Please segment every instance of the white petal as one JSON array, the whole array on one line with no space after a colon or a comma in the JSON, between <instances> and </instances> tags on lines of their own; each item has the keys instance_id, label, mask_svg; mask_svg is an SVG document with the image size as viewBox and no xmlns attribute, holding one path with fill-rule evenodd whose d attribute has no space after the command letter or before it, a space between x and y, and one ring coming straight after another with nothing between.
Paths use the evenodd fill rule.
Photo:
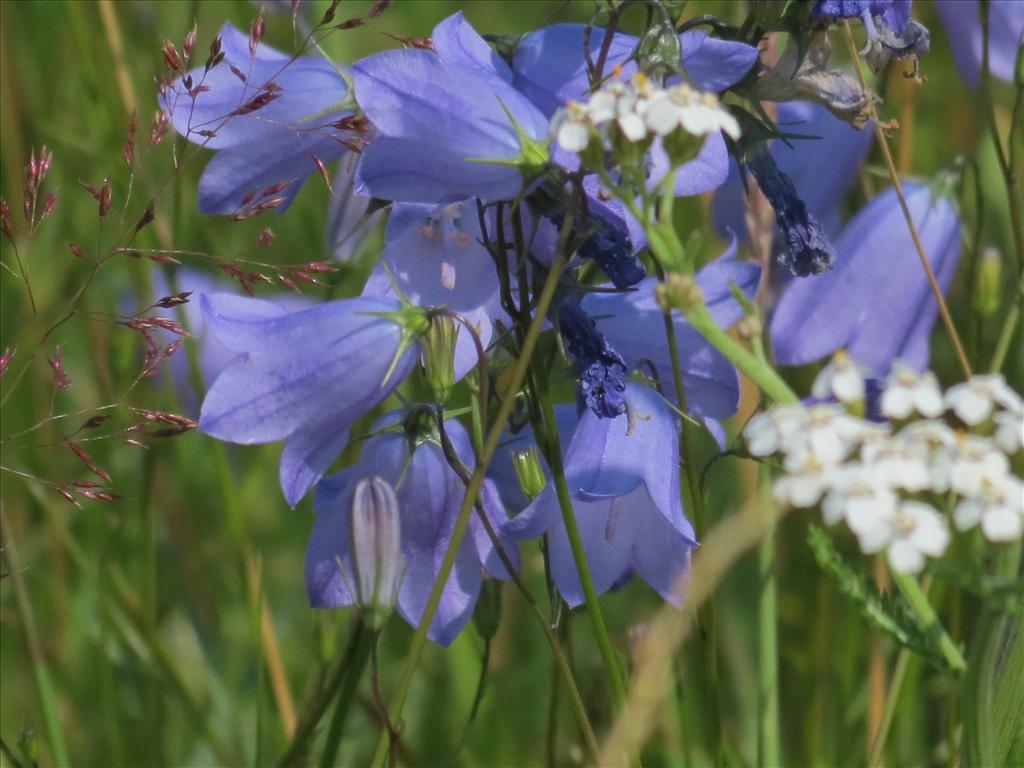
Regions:
<instances>
[{"instance_id":1,"label":"white petal","mask_svg":"<svg viewBox=\"0 0 1024 768\"><path fill-rule=\"evenodd\" d=\"M590 137L588 126L583 123L569 120L565 120L560 125L557 132L557 141L559 146L564 150L568 152L577 153L583 151L587 147Z\"/></svg>"},{"instance_id":2,"label":"white petal","mask_svg":"<svg viewBox=\"0 0 1024 768\"><path fill-rule=\"evenodd\" d=\"M888 560L894 571L904 574L911 574L920 572L924 566L925 560L924 556L905 540L898 540L889 547L887 554Z\"/></svg>"},{"instance_id":3,"label":"white petal","mask_svg":"<svg viewBox=\"0 0 1024 768\"><path fill-rule=\"evenodd\" d=\"M998 542L1012 541L1021 537L1024 526L1024 516L1007 506L1001 505L990 506L982 518L982 529L985 536L989 541Z\"/></svg>"}]
</instances>

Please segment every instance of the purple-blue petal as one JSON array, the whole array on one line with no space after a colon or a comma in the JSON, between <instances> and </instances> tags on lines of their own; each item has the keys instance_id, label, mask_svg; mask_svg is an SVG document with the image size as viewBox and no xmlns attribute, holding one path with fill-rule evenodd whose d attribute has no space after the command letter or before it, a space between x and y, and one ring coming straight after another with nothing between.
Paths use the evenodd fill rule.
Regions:
<instances>
[{"instance_id":1,"label":"purple-blue petal","mask_svg":"<svg viewBox=\"0 0 1024 768\"><path fill-rule=\"evenodd\" d=\"M822 358L844 347L855 361L869 368L874 376L885 376L894 360L912 355L911 363L922 368L927 361L927 342L937 309L893 189L889 189L874 198L846 227L835 242L839 256L836 268L826 275L793 281L783 293L771 322L771 339L776 360L782 364L802 364ZM945 290L953 276L960 249L960 221L951 203L944 198L934 198L928 187L905 183L904 191L925 250Z\"/></svg>"}]
</instances>

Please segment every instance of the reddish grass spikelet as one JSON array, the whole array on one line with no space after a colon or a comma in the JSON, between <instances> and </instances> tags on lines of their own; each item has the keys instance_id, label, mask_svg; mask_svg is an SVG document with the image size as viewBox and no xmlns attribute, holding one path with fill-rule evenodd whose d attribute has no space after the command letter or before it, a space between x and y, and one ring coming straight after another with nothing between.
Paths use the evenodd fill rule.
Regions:
<instances>
[{"instance_id":1,"label":"reddish grass spikelet","mask_svg":"<svg viewBox=\"0 0 1024 768\"><path fill-rule=\"evenodd\" d=\"M165 40L162 48L162 52L164 63L168 70L180 74L183 70L182 61L176 48L170 40Z\"/></svg>"},{"instance_id":2,"label":"reddish grass spikelet","mask_svg":"<svg viewBox=\"0 0 1024 768\"><path fill-rule=\"evenodd\" d=\"M197 427L198 423L190 418L169 412L138 408L133 411L147 421L154 421L186 429L193 429Z\"/></svg>"},{"instance_id":3,"label":"reddish grass spikelet","mask_svg":"<svg viewBox=\"0 0 1024 768\"><path fill-rule=\"evenodd\" d=\"M174 427L170 428L159 429L146 433L148 436L156 438L163 438L174 437L185 433L191 431L191 427Z\"/></svg>"},{"instance_id":4,"label":"reddish grass spikelet","mask_svg":"<svg viewBox=\"0 0 1024 768\"><path fill-rule=\"evenodd\" d=\"M216 66L223 60L224 56L222 49L222 42L219 35L212 40L210 48L210 54L204 66L206 72L209 72L212 68Z\"/></svg>"},{"instance_id":5,"label":"reddish grass spikelet","mask_svg":"<svg viewBox=\"0 0 1024 768\"><path fill-rule=\"evenodd\" d=\"M150 130L150 136L149 141L150 145L157 145L167 136L170 126L170 122L168 114L164 108L156 111Z\"/></svg>"},{"instance_id":6,"label":"reddish grass spikelet","mask_svg":"<svg viewBox=\"0 0 1024 768\"><path fill-rule=\"evenodd\" d=\"M278 274L277 276L279 281L287 288L297 294L301 295L301 291L296 283L284 274Z\"/></svg>"},{"instance_id":7,"label":"reddish grass spikelet","mask_svg":"<svg viewBox=\"0 0 1024 768\"><path fill-rule=\"evenodd\" d=\"M104 501L111 502L123 498L123 496L112 491L106 490L98 490L84 489L78 491L80 495L91 500Z\"/></svg>"},{"instance_id":8,"label":"reddish grass spikelet","mask_svg":"<svg viewBox=\"0 0 1024 768\"><path fill-rule=\"evenodd\" d=\"M237 67L235 65L229 64L230 70L243 84L247 82L247 78L245 74Z\"/></svg>"},{"instance_id":9,"label":"reddish grass spikelet","mask_svg":"<svg viewBox=\"0 0 1024 768\"><path fill-rule=\"evenodd\" d=\"M182 52L184 61L187 65L197 40L197 25L194 21L192 28L186 35L183 44Z\"/></svg>"},{"instance_id":10,"label":"reddish grass spikelet","mask_svg":"<svg viewBox=\"0 0 1024 768\"><path fill-rule=\"evenodd\" d=\"M77 500L70 491L62 488L57 488L56 491L63 498L68 502L73 505L77 508L81 510L82 508L81 504Z\"/></svg>"},{"instance_id":11,"label":"reddish grass spikelet","mask_svg":"<svg viewBox=\"0 0 1024 768\"><path fill-rule=\"evenodd\" d=\"M81 245L73 242L69 242L68 245L69 250L76 258L80 258L84 257L84 251Z\"/></svg>"},{"instance_id":12,"label":"reddish grass spikelet","mask_svg":"<svg viewBox=\"0 0 1024 768\"><path fill-rule=\"evenodd\" d=\"M384 35L396 41L413 48L428 50L434 50L433 42L430 38L418 37L410 37L395 35L384 31Z\"/></svg>"},{"instance_id":13,"label":"reddish grass spikelet","mask_svg":"<svg viewBox=\"0 0 1024 768\"><path fill-rule=\"evenodd\" d=\"M333 187L331 183L329 174L325 165L319 157L314 155L313 159L320 175L323 179L329 191L333 194Z\"/></svg>"},{"instance_id":14,"label":"reddish grass spikelet","mask_svg":"<svg viewBox=\"0 0 1024 768\"><path fill-rule=\"evenodd\" d=\"M61 347L57 346L55 350L53 357L48 357L47 360L53 372L53 382L55 387L59 390L67 390L71 385L71 380L63 367Z\"/></svg>"},{"instance_id":15,"label":"reddish grass spikelet","mask_svg":"<svg viewBox=\"0 0 1024 768\"><path fill-rule=\"evenodd\" d=\"M137 223L134 230L136 234L155 219L155 201L151 200L148 204L147 207Z\"/></svg>"},{"instance_id":16,"label":"reddish grass spikelet","mask_svg":"<svg viewBox=\"0 0 1024 768\"><path fill-rule=\"evenodd\" d=\"M326 261L314 261L303 266L308 272L319 273L336 272L338 268L337 266Z\"/></svg>"},{"instance_id":17,"label":"reddish grass spikelet","mask_svg":"<svg viewBox=\"0 0 1024 768\"><path fill-rule=\"evenodd\" d=\"M261 92L233 112L232 115L245 115L250 114L259 110L278 98L275 88Z\"/></svg>"},{"instance_id":18,"label":"reddish grass spikelet","mask_svg":"<svg viewBox=\"0 0 1024 768\"><path fill-rule=\"evenodd\" d=\"M291 275L295 278L304 282L317 283L317 280L309 273L303 270L297 269L291 270Z\"/></svg>"},{"instance_id":19,"label":"reddish grass spikelet","mask_svg":"<svg viewBox=\"0 0 1024 768\"><path fill-rule=\"evenodd\" d=\"M71 483L74 488L79 489L85 489L100 488L104 487L99 483L94 482L96 481L84 480L78 480Z\"/></svg>"},{"instance_id":20,"label":"reddish grass spikelet","mask_svg":"<svg viewBox=\"0 0 1024 768\"><path fill-rule=\"evenodd\" d=\"M263 38L265 30L265 8L261 7L258 18L252 23L249 40L249 45L250 57L254 58L258 46Z\"/></svg>"},{"instance_id":21,"label":"reddish grass spikelet","mask_svg":"<svg viewBox=\"0 0 1024 768\"><path fill-rule=\"evenodd\" d=\"M106 178L100 191L99 200L99 207L98 211L101 219L105 218L111 208L112 200L112 189L110 179Z\"/></svg>"},{"instance_id":22,"label":"reddish grass spikelet","mask_svg":"<svg viewBox=\"0 0 1024 768\"><path fill-rule=\"evenodd\" d=\"M372 19L377 17L387 10L391 3L391 0L378 0L369 10L366 15L366 19Z\"/></svg>"},{"instance_id":23,"label":"reddish grass spikelet","mask_svg":"<svg viewBox=\"0 0 1024 768\"><path fill-rule=\"evenodd\" d=\"M184 291L179 293L161 298L154 306L162 308L171 308L188 302L193 291Z\"/></svg>"},{"instance_id":24,"label":"reddish grass spikelet","mask_svg":"<svg viewBox=\"0 0 1024 768\"><path fill-rule=\"evenodd\" d=\"M14 355L14 350L7 346L0 357L0 377L4 376Z\"/></svg>"},{"instance_id":25,"label":"reddish grass spikelet","mask_svg":"<svg viewBox=\"0 0 1024 768\"><path fill-rule=\"evenodd\" d=\"M331 0L330 6L326 10L320 22L319 26L323 26L332 22L335 16L336 10L341 0Z\"/></svg>"},{"instance_id":26,"label":"reddish grass spikelet","mask_svg":"<svg viewBox=\"0 0 1024 768\"><path fill-rule=\"evenodd\" d=\"M129 438L125 437L127 438L122 438L120 442L126 445L133 447L145 449L150 448L144 442L134 438Z\"/></svg>"},{"instance_id":27,"label":"reddish grass spikelet","mask_svg":"<svg viewBox=\"0 0 1024 768\"><path fill-rule=\"evenodd\" d=\"M3 236L9 240L13 245L14 240L13 229L10 216L10 209L6 199L0 197L0 229L2 229Z\"/></svg>"},{"instance_id":28,"label":"reddish grass spikelet","mask_svg":"<svg viewBox=\"0 0 1024 768\"><path fill-rule=\"evenodd\" d=\"M82 429L90 429L95 428L109 420L112 416L109 414L97 414L89 419L83 424Z\"/></svg>"},{"instance_id":29,"label":"reddish grass spikelet","mask_svg":"<svg viewBox=\"0 0 1024 768\"><path fill-rule=\"evenodd\" d=\"M281 180L265 188L260 194L260 198L267 198L278 194L284 190L291 182L291 180Z\"/></svg>"},{"instance_id":30,"label":"reddish grass spikelet","mask_svg":"<svg viewBox=\"0 0 1024 768\"><path fill-rule=\"evenodd\" d=\"M108 472L101 467L97 465L91 455L83 448L78 443L68 440L66 444L71 452L76 456L87 469L106 483L111 483L111 477Z\"/></svg>"},{"instance_id":31,"label":"reddish grass spikelet","mask_svg":"<svg viewBox=\"0 0 1024 768\"><path fill-rule=\"evenodd\" d=\"M127 136L123 148L123 158L127 168L131 171L134 167L135 155L135 147L137 128L137 118L136 111L133 109L130 117Z\"/></svg>"},{"instance_id":32,"label":"reddish grass spikelet","mask_svg":"<svg viewBox=\"0 0 1024 768\"><path fill-rule=\"evenodd\" d=\"M269 227L263 229L259 236L257 238L255 243L257 247L268 247L275 237L274 232Z\"/></svg>"},{"instance_id":33,"label":"reddish grass spikelet","mask_svg":"<svg viewBox=\"0 0 1024 768\"><path fill-rule=\"evenodd\" d=\"M58 198L57 193L50 193L44 201L41 213L39 219L41 221L47 218L52 212L57 202Z\"/></svg>"},{"instance_id":34,"label":"reddish grass spikelet","mask_svg":"<svg viewBox=\"0 0 1024 768\"><path fill-rule=\"evenodd\" d=\"M149 260L158 263L176 265L181 263L181 261L165 253L159 252L155 252L148 254Z\"/></svg>"}]
</instances>

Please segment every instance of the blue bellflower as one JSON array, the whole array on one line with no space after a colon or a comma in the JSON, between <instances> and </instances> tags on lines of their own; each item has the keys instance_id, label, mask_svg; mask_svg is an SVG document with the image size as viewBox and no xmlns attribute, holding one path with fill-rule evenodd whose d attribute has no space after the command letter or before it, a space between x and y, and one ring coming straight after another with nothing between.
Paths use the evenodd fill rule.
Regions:
<instances>
[{"instance_id":1,"label":"blue bellflower","mask_svg":"<svg viewBox=\"0 0 1024 768\"><path fill-rule=\"evenodd\" d=\"M817 0L812 12L814 18L828 17L846 19L861 19L870 34L874 29L873 24L875 18L881 18L890 30L898 34L902 33L910 20L911 11L913 0Z\"/></svg>"},{"instance_id":2,"label":"blue bellflower","mask_svg":"<svg viewBox=\"0 0 1024 768\"><path fill-rule=\"evenodd\" d=\"M287 502L294 507L347 444L352 423L384 400L411 371L417 360L416 344L400 352L402 329L394 320L378 315L400 309L397 301L369 298L332 301L294 312L272 302L228 294L207 294L201 300L208 332L235 355L208 391L201 408L199 430L226 442L253 444L285 441L280 462L280 481Z\"/></svg>"},{"instance_id":3,"label":"blue bellflower","mask_svg":"<svg viewBox=\"0 0 1024 768\"><path fill-rule=\"evenodd\" d=\"M893 188L888 189L871 200L847 225L835 242L839 258L836 269L826 275L790 284L780 298L769 328L776 361L785 365L803 364L823 358L844 347L855 362L868 368L872 377L883 378L897 358L919 371L928 364L930 336L938 311ZM935 197L928 187L904 183L907 204L942 290L948 287L955 272L960 249L960 220L953 205L944 197Z\"/></svg>"},{"instance_id":4,"label":"blue bellflower","mask_svg":"<svg viewBox=\"0 0 1024 768\"><path fill-rule=\"evenodd\" d=\"M667 344L662 310L655 299L656 278L647 278L636 286L634 291L617 293L591 292L582 299L582 308L593 318L607 343L620 353L630 371L638 368L650 372L643 364L649 365L669 398L676 400L671 358ZM695 415L709 421L726 418L736 412L739 395L739 381L734 366L679 316L673 315L688 409ZM726 253L700 270L696 276L696 282L703 292L710 312L720 327L729 328L744 315L732 292L729 283L735 283L750 297L756 292L761 270L757 264L735 260L736 243L734 239ZM708 424L715 431L717 425Z\"/></svg>"},{"instance_id":5,"label":"blue bellflower","mask_svg":"<svg viewBox=\"0 0 1024 768\"><path fill-rule=\"evenodd\" d=\"M173 128L188 140L218 152L203 171L199 186L199 210L205 213L232 214L252 205L281 197L285 200L276 209L285 210L309 176L318 171L317 159L326 164L348 151L344 142L354 135L337 124L354 110L340 108L348 101L349 91L343 72L330 62L319 57L292 57L260 43L251 57L249 49L249 36L226 23L219 32L224 59L208 72L199 66L173 82L161 96L161 107L167 111ZM248 109L261 100L268 100L263 107ZM191 78L192 94L185 85L185 78Z\"/></svg>"},{"instance_id":6,"label":"blue bellflower","mask_svg":"<svg viewBox=\"0 0 1024 768\"><path fill-rule=\"evenodd\" d=\"M679 456L676 418L661 397L649 387L631 383L626 390L627 412L614 418L602 418L588 410L581 415L565 454L565 472L595 589L601 594L617 586L635 572L667 600L679 606L681 599L680 583L689 569L690 553L696 542L693 528L685 516L679 494ZM508 522L504 530L515 539L530 540L548 533L552 574L560 594L571 607L583 603L583 593L553 483L548 483L541 495L519 515Z\"/></svg>"},{"instance_id":7,"label":"blue bellflower","mask_svg":"<svg viewBox=\"0 0 1024 768\"><path fill-rule=\"evenodd\" d=\"M354 466L324 479L317 487L314 505L316 517L306 556L306 581L310 604L317 608L333 608L351 604L352 567L349 534L352 494L360 478L379 476L394 486L401 514L401 549L408 566L399 591L397 610L413 627L419 624L448 546L465 492L463 482L447 463L440 446L434 438L412 440L401 431L385 431L364 441L360 457ZM444 646L451 643L471 617L485 574L506 580L509 576L482 523L474 513L427 636ZM512 563L518 568L518 548L500 532L508 519L494 484L487 479L481 490L482 506ZM462 461L472 464L473 453L467 433L455 420L446 423L447 434ZM401 419L401 413L394 413L382 418L374 428L378 430Z\"/></svg>"},{"instance_id":8,"label":"blue bellflower","mask_svg":"<svg viewBox=\"0 0 1024 768\"><path fill-rule=\"evenodd\" d=\"M774 210L777 224L782 234L784 247L778 259L796 276L820 275L834 266L836 259L835 250L821 222L808 212L805 204L798 194L792 180L779 169L769 151L762 145L750 151L747 156L747 166Z\"/></svg>"},{"instance_id":9,"label":"blue bellflower","mask_svg":"<svg viewBox=\"0 0 1024 768\"><path fill-rule=\"evenodd\" d=\"M972 89L980 85L982 69L983 45L979 0L940 0L935 3L935 8L945 29L957 68L964 83ZM989 2L989 66L991 74L995 77L1008 82L1013 82L1018 49L1024 44L1024 4L1013 0Z\"/></svg>"},{"instance_id":10,"label":"blue bellflower","mask_svg":"<svg viewBox=\"0 0 1024 768\"><path fill-rule=\"evenodd\" d=\"M468 200L444 205L397 203L393 208L388 221L380 264L373 270L362 295L397 298L396 289L413 303L422 307L445 307L460 314L474 326L485 348L491 341L494 319L505 319L493 260L484 245L475 201ZM471 337L460 324L455 354L455 375L460 378L477 365L478 355Z\"/></svg>"},{"instance_id":11,"label":"blue bellflower","mask_svg":"<svg viewBox=\"0 0 1024 768\"><path fill-rule=\"evenodd\" d=\"M829 109L817 104L799 101L779 103L776 120L781 132L817 138L796 138L771 141L769 152L780 170L792 180L798 196L805 204L808 212L822 223L830 236L838 233L841 223L840 216L841 204L856 178L856 173L873 143L873 131L867 128L857 129L833 116ZM722 236L731 230L745 240L749 237L745 217L744 189L734 160L730 167L729 180L715 192L712 209L716 227Z\"/></svg>"},{"instance_id":12,"label":"blue bellflower","mask_svg":"<svg viewBox=\"0 0 1024 768\"><path fill-rule=\"evenodd\" d=\"M613 418L625 412L625 395L628 373L624 360L607 342L597 330L595 323L581 307L577 298L568 298L560 304L558 316L559 326L568 353L574 358L578 376L578 397L583 404L599 417Z\"/></svg>"},{"instance_id":13,"label":"blue bellflower","mask_svg":"<svg viewBox=\"0 0 1024 768\"><path fill-rule=\"evenodd\" d=\"M353 66L356 98L378 134L363 152L357 172L357 190L362 194L401 202L446 203L477 197L487 202L515 199L524 184L520 169L510 165L479 160L511 160L523 151L513 120L533 140L544 140L548 133L548 120L512 84L512 72L465 20L460 12L439 23L432 33L434 50L415 49L386 51L366 57Z\"/></svg>"}]
</instances>

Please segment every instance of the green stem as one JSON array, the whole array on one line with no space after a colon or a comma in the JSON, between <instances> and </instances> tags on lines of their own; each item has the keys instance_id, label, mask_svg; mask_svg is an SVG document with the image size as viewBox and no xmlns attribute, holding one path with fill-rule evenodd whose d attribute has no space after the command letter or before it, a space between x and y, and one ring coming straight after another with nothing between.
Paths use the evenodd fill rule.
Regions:
<instances>
[{"instance_id":1,"label":"green stem","mask_svg":"<svg viewBox=\"0 0 1024 768\"><path fill-rule=\"evenodd\" d=\"M423 614L411 641L407 658L400 674L398 686L389 711L389 721L398 727L415 671L427 639L427 632L436 613L442 594L468 526L470 518L486 472L503 434L505 425L515 404L515 397L509 396L502 401L494 423L491 427L463 499L447 550ZM535 314L514 367L508 391L515 392L522 386L535 347L566 261L566 246L572 221L572 216L565 216L558 250L543 287ZM373 768L379 768L384 764L389 744L389 734L382 731L372 762Z\"/></svg>"},{"instance_id":2,"label":"green stem","mask_svg":"<svg viewBox=\"0 0 1024 768\"><path fill-rule=\"evenodd\" d=\"M285 753L277 764L282 768L296 764L305 753L308 743L339 688L346 679L360 648L362 636L365 631L364 623L357 618L346 648L325 689L313 702L296 731Z\"/></svg>"},{"instance_id":3,"label":"green stem","mask_svg":"<svg viewBox=\"0 0 1024 768\"><path fill-rule=\"evenodd\" d=\"M719 326L711 315L705 303L687 308L679 307L690 324L710 343L731 361L767 395L778 403L789 404L798 402L799 398L777 372L731 337Z\"/></svg>"},{"instance_id":4,"label":"green stem","mask_svg":"<svg viewBox=\"0 0 1024 768\"><path fill-rule=\"evenodd\" d=\"M600 607L572 503L571 495L565 475L561 449L553 407L546 382L542 382L537 393L545 423L546 443L549 449L548 459L564 524L584 594L584 600L596 642L607 672L613 701L617 710L624 705L626 698L626 688L621 667L610 640Z\"/></svg>"},{"instance_id":5,"label":"green stem","mask_svg":"<svg viewBox=\"0 0 1024 768\"><path fill-rule=\"evenodd\" d=\"M867 764L869 768L879 768L883 765L884 749L888 733L890 729L905 676L911 657L911 652L903 647L898 655L883 705L882 717L874 740L872 744Z\"/></svg>"},{"instance_id":6,"label":"green stem","mask_svg":"<svg viewBox=\"0 0 1024 768\"><path fill-rule=\"evenodd\" d=\"M758 764L762 766L777 766L781 764L780 753L780 743L778 683L779 679L777 639L775 555L775 518L771 486L770 470L763 464L758 467L758 505L764 511L768 526L760 545L758 554L760 582L759 601L759 697Z\"/></svg>"},{"instance_id":7,"label":"green stem","mask_svg":"<svg viewBox=\"0 0 1024 768\"><path fill-rule=\"evenodd\" d=\"M708 693L711 724L710 742L714 745L715 765L722 764L722 738L717 639L717 621L713 597L709 596L708 600L698 609L698 620L705 649L709 680ZM694 432L695 426L687 418L682 418L679 438L681 485L684 507L692 516L698 541L710 527L706 516L695 465ZM687 398L677 342L677 336L670 309L664 309L663 316L679 412L684 416L687 412ZM664 272L658 265L659 279L664 283Z\"/></svg>"},{"instance_id":8,"label":"green stem","mask_svg":"<svg viewBox=\"0 0 1024 768\"><path fill-rule=\"evenodd\" d=\"M358 620L352 640L354 647L351 661L344 671L344 679L339 691L338 698L332 718L319 764L321 768L330 768L335 765L336 756L349 710L356 696L359 683L377 638L377 632L368 631L363 622Z\"/></svg>"},{"instance_id":9,"label":"green stem","mask_svg":"<svg viewBox=\"0 0 1024 768\"><path fill-rule=\"evenodd\" d=\"M1020 318L1020 310L1021 304L1024 299L1024 275L1022 275L1013 298L1013 302L1005 318L989 368L990 373L997 373L1001 371L1010 347L1011 342L1018 329Z\"/></svg>"},{"instance_id":10,"label":"green stem","mask_svg":"<svg viewBox=\"0 0 1024 768\"><path fill-rule=\"evenodd\" d=\"M915 578L911 575L892 572L893 579L916 616L920 625L925 632L937 634L939 649L950 669L957 673L963 673L966 669L966 663L962 654L952 639L942 626L935 612L923 590Z\"/></svg>"}]
</instances>

